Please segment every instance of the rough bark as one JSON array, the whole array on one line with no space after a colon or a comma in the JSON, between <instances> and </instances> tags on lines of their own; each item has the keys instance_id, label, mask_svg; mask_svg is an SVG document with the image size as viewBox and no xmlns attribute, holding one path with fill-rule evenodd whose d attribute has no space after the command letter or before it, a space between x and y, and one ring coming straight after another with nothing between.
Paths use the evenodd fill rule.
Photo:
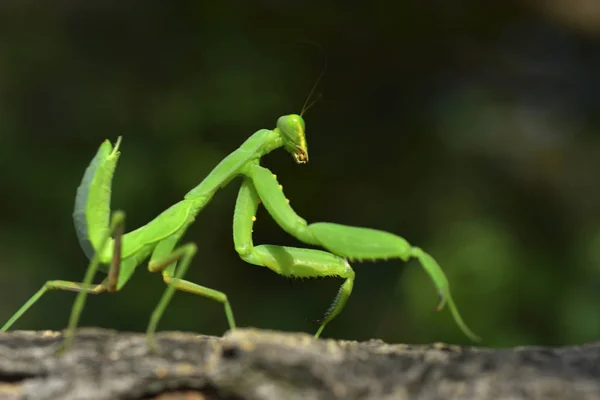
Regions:
<instances>
[{"instance_id":1,"label":"rough bark","mask_svg":"<svg viewBox=\"0 0 600 400\"><path fill-rule=\"evenodd\" d=\"M228 400L392 399L397 400L510 399L579 400L600 399L600 342L586 345L560 348L525 347L501 350L435 344L422 346L412 345L392 345L379 341L357 342L313 339L307 334L273 332L250 329L240 329L221 338L184 333L165 332L158 335L159 353L154 355L147 350L144 334L119 332L90 328L80 330L72 347L59 357L53 353L61 342L61 333L17 331L0 335L0 399L46 399L85 400L146 399Z\"/></svg>"}]
</instances>

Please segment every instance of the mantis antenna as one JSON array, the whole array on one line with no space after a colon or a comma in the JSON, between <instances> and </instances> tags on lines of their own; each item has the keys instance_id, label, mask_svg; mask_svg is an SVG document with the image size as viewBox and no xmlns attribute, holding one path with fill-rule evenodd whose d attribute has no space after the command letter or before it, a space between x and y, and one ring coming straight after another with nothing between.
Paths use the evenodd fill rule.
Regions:
<instances>
[{"instance_id":1,"label":"mantis antenna","mask_svg":"<svg viewBox=\"0 0 600 400\"><path fill-rule=\"evenodd\" d=\"M301 111L300 116L304 116L304 113L309 109L321 98L321 94L320 94L313 98L314 93L316 89L320 83L323 77L327 67L327 58L325 55L324 63L323 67L317 79L311 89L304 103ZM306 42L313 45L319 47L322 51L322 47L317 44L313 42Z\"/></svg>"}]
</instances>

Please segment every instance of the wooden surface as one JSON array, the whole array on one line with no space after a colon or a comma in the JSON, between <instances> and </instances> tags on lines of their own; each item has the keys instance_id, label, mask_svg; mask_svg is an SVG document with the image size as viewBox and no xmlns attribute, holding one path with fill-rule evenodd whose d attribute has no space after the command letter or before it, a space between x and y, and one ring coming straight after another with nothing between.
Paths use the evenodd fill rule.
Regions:
<instances>
[{"instance_id":1,"label":"wooden surface","mask_svg":"<svg viewBox=\"0 0 600 400\"><path fill-rule=\"evenodd\" d=\"M380 341L358 342L313 339L307 334L240 329L221 338L185 333L165 332L158 335L159 353L154 355L146 349L144 334L116 332L102 329L89 328L80 330L72 348L61 356L53 354L61 341L61 333L46 331L18 331L0 334L0 400L28 399L103 400L127 399L246 400L376 399L415 400L502 399L585 400L600 399L600 342L575 347L555 348L526 347L502 350L435 344L423 346L411 345L389 345Z\"/></svg>"}]
</instances>

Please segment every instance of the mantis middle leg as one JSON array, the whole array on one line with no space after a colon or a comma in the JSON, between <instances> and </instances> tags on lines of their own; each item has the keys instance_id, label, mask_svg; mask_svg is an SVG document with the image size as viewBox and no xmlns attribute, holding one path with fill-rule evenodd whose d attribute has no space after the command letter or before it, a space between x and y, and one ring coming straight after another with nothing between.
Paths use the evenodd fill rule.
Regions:
<instances>
[{"instance_id":1,"label":"mantis middle leg","mask_svg":"<svg viewBox=\"0 0 600 400\"><path fill-rule=\"evenodd\" d=\"M250 179L245 178L240 189L236 203L233 228L235 249L243 260L254 265L264 266L281 275L288 277L302 277L306 278L329 277L337 277L346 279L339 291L332 304L321 321L321 325L314 336L318 338L325 326L342 311L352 291L355 276L354 272L346 260L328 252L316 250L272 245L264 245L254 246L252 238L252 229L260 199Z\"/></svg>"},{"instance_id":2,"label":"mantis middle leg","mask_svg":"<svg viewBox=\"0 0 600 400\"><path fill-rule=\"evenodd\" d=\"M153 351L157 350L154 340L154 335L159 322L174 294L175 290L183 291L205 297L223 304L225 309L226 316L230 329L234 330L236 326L230 303L225 293L182 279L187 271L194 256L197 250L197 246L193 243L187 243L174 250L175 245L186 229L184 228L178 232L165 239L159 243L154 251L148 266L149 272L161 272L164 281L168 286L152 314L147 330L147 343L149 348Z\"/></svg>"}]
</instances>

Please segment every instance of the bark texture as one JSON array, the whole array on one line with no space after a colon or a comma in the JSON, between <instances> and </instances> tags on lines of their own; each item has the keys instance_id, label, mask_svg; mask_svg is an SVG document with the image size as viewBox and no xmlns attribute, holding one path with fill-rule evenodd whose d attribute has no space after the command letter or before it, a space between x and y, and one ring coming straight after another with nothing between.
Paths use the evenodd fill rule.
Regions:
<instances>
[{"instance_id":1,"label":"bark texture","mask_svg":"<svg viewBox=\"0 0 600 400\"><path fill-rule=\"evenodd\" d=\"M600 342L585 345L560 348L525 347L499 350L438 344L426 345L392 345L376 340L365 342L315 340L307 334L274 332L251 329L239 329L220 338L187 333L165 332L158 335L159 354L148 352L143 334L118 332L93 328L79 330L73 346L59 357L54 352L62 340L61 332L41 332L19 331L0 334L0 400L26 399L31 400L61 399L72 400L158 399L214 400L218 399L239 400L385 399L404 400L501 400L541 399L548 400L600 400Z\"/></svg>"}]
</instances>

